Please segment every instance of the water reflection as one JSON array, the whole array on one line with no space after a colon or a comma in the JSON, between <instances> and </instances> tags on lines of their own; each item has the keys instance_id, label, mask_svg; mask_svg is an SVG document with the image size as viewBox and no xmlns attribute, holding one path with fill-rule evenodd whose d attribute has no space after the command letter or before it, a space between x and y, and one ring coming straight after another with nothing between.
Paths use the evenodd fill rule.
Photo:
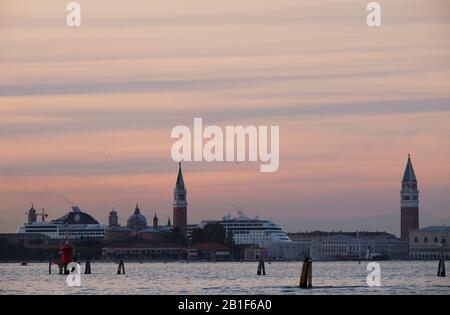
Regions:
<instances>
[{"instance_id":1,"label":"water reflection","mask_svg":"<svg viewBox=\"0 0 450 315\"><path fill-rule=\"evenodd\" d=\"M113 263L92 263L92 275L82 275L81 287L67 287L64 276L58 275L54 267L54 274L48 275L47 263L32 263L27 266L16 264L0 264L0 294L197 294L390 294L450 294L450 279L436 277L437 263L433 262L380 262L382 276L381 287L367 287L366 282L366 264L355 262L313 262L313 288L309 290L298 289L301 262L274 262L266 266L267 276L256 276L257 263L202 263L198 262L184 263L126 263L126 275L117 275L117 265Z\"/></svg>"}]
</instances>

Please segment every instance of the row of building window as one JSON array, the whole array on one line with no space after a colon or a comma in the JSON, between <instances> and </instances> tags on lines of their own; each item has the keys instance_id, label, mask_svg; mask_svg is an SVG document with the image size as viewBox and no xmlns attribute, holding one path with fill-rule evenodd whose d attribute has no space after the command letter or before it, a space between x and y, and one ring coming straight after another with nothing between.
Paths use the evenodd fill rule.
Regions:
<instances>
[{"instance_id":1,"label":"row of building window","mask_svg":"<svg viewBox=\"0 0 450 315\"><path fill-rule=\"evenodd\" d=\"M444 245L446 243L446 239L444 238L443 237L441 241ZM428 242L428 237L424 237L423 241L426 243ZM434 243L438 243L438 237L434 237ZM417 236L414 238L414 242L416 242L416 244L419 240Z\"/></svg>"},{"instance_id":2,"label":"row of building window","mask_svg":"<svg viewBox=\"0 0 450 315\"><path fill-rule=\"evenodd\" d=\"M164 253L178 253L184 251L180 249L152 249L150 250L117 250L113 251L116 253L127 254L138 254L136 253L143 254Z\"/></svg>"},{"instance_id":3,"label":"row of building window","mask_svg":"<svg viewBox=\"0 0 450 315\"><path fill-rule=\"evenodd\" d=\"M347 243L347 241L323 241L323 244L326 245L346 245Z\"/></svg>"},{"instance_id":4,"label":"row of building window","mask_svg":"<svg viewBox=\"0 0 450 315\"><path fill-rule=\"evenodd\" d=\"M413 259L421 259L419 260L428 259L449 259L450 257L450 255L431 254L424 254L422 255L418 254L416 255L411 255L410 258Z\"/></svg>"},{"instance_id":5,"label":"row of building window","mask_svg":"<svg viewBox=\"0 0 450 315\"><path fill-rule=\"evenodd\" d=\"M406 250L406 246L395 246L389 245L391 246L387 245L389 246L374 246L373 249L374 251L378 251L383 250L388 248L390 250L395 250L399 251Z\"/></svg>"},{"instance_id":6,"label":"row of building window","mask_svg":"<svg viewBox=\"0 0 450 315\"><path fill-rule=\"evenodd\" d=\"M234 223L232 224L224 224L224 227L227 228L233 228L237 226L242 227L249 227L249 226L253 227L260 226L264 226L260 223L253 223L255 224L248 223L240 224Z\"/></svg>"},{"instance_id":7,"label":"row of building window","mask_svg":"<svg viewBox=\"0 0 450 315\"><path fill-rule=\"evenodd\" d=\"M346 253L346 249L344 248L334 248L330 249L322 249L322 253Z\"/></svg>"},{"instance_id":8,"label":"row of building window","mask_svg":"<svg viewBox=\"0 0 450 315\"><path fill-rule=\"evenodd\" d=\"M77 237L86 236L84 237L91 236L103 236L106 234L103 232L93 232L89 233L68 233L68 236L71 237L75 236ZM63 237L64 235L65 237L65 233L61 233L60 231L59 236Z\"/></svg>"},{"instance_id":9,"label":"row of building window","mask_svg":"<svg viewBox=\"0 0 450 315\"><path fill-rule=\"evenodd\" d=\"M414 248L414 251L419 252L450 252L450 248L447 247L443 248L439 248L433 247L435 248L430 248L424 247L426 248L422 248L418 247L420 248Z\"/></svg>"},{"instance_id":10,"label":"row of building window","mask_svg":"<svg viewBox=\"0 0 450 315\"><path fill-rule=\"evenodd\" d=\"M418 200L418 196L412 196L412 200L410 197L411 196L403 196L403 198L401 198L405 201L407 201L411 200L416 201Z\"/></svg>"}]
</instances>

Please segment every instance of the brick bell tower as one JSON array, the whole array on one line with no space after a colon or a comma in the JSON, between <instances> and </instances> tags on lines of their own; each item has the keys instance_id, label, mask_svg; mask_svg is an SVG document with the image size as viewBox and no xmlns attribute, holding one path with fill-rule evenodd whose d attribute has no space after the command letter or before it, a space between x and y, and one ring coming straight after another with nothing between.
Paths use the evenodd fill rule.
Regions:
<instances>
[{"instance_id":1,"label":"brick bell tower","mask_svg":"<svg viewBox=\"0 0 450 315\"><path fill-rule=\"evenodd\" d=\"M408 159L402 182L401 199L401 240L409 240L409 232L414 229L418 229L419 225L419 192L417 188L417 181L411 161L409 154Z\"/></svg>"},{"instance_id":2,"label":"brick bell tower","mask_svg":"<svg viewBox=\"0 0 450 315\"><path fill-rule=\"evenodd\" d=\"M175 229L177 226L185 237L187 234L187 200L186 196L187 194L183 178L181 166L181 161L179 164L179 170L177 179L176 184L174 190L173 213L173 226Z\"/></svg>"}]
</instances>

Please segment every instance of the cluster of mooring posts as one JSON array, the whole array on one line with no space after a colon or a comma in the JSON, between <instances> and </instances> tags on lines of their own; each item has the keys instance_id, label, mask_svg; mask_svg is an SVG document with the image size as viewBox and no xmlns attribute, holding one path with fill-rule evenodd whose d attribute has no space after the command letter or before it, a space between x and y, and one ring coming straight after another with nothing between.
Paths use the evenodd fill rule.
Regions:
<instances>
[{"instance_id":1,"label":"cluster of mooring posts","mask_svg":"<svg viewBox=\"0 0 450 315\"><path fill-rule=\"evenodd\" d=\"M52 265L58 265L59 275L66 275L70 274L71 270L68 270L68 265L72 262L77 262L77 260L72 256L73 250L67 243L62 249L65 249L60 252L60 256L58 261L52 260L54 259L49 259L48 273L51 274L52 272ZM85 269L84 274L92 274L91 263L91 259L87 258L85 262ZM122 275L120 274L125 274L125 266L124 262L121 258L118 263L118 267L117 274Z\"/></svg>"},{"instance_id":2,"label":"cluster of mooring posts","mask_svg":"<svg viewBox=\"0 0 450 315\"><path fill-rule=\"evenodd\" d=\"M312 260L310 257L306 257L303 263L300 279L299 287L307 289L312 288Z\"/></svg>"},{"instance_id":3,"label":"cluster of mooring posts","mask_svg":"<svg viewBox=\"0 0 450 315\"><path fill-rule=\"evenodd\" d=\"M66 235L66 240L64 246L61 247L59 253L59 258L55 261L52 257L49 259L48 272L50 275L52 272L52 265L58 265L59 275L69 275L72 270L68 270L68 265L73 262L78 262L74 254L74 249L68 240ZM84 274L92 274L91 263L91 259L87 258L85 262L85 270ZM118 269L117 274L125 274L125 267L124 262L121 258L118 263Z\"/></svg>"},{"instance_id":4,"label":"cluster of mooring posts","mask_svg":"<svg viewBox=\"0 0 450 315\"><path fill-rule=\"evenodd\" d=\"M48 271L50 275L52 272L52 265L54 264L58 265L59 274L69 274L69 270L67 268L69 264L69 263L77 261L75 260L73 253L73 248L67 240L64 246L60 248L59 254L59 258L56 262L51 258L50 257L49 262Z\"/></svg>"},{"instance_id":5,"label":"cluster of mooring posts","mask_svg":"<svg viewBox=\"0 0 450 315\"><path fill-rule=\"evenodd\" d=\"M312 288L312 260L310 257L306 257L303 263L300 279L299 287L302 288L307 289ZM257 270L257 275L266 275L265 266L264 260L260 257Z\"/></svg>"}]
</instances>

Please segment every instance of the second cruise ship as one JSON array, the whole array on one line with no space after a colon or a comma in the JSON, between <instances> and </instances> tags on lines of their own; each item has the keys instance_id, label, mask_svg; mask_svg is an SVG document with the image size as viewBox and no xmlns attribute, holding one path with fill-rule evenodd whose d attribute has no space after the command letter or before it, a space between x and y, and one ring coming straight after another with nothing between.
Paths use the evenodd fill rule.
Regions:
<instances>
[{"instance_id":1,"label":"second cruise ship","mask_svg":"<svg viewBox=\"0 0 450 315\"><path fill-rule=\"evenodd\" d=\"M188 229L188 237L194 228L202 228L209 223L219 223L224 227L227 237L232 236L234 243L240 245L249 245L253 244L268 248L275 243L290 243L292 242L285 231L278 225L268 220L263 220L257 217L253 218L248 217L242 210L238 209L236 216L227 215L222 218L222 220L214 221L213 220L207 221L203 221L197 225L190 225Z\"/></svg>"}]
</instances>

